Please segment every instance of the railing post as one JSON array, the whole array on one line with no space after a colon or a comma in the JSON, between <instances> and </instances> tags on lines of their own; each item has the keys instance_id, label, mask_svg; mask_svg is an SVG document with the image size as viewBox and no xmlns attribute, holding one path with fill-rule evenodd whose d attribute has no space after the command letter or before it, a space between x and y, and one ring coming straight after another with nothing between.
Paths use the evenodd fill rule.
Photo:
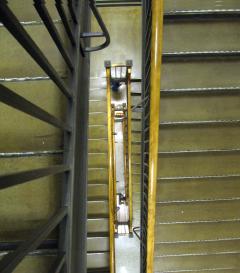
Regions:
<instances>
[{"instance_id":1,"label":"railing post","mask_svg":"<svg viewBox=\"0 0 240 273\"><path fill-rule=\"evenodd\" d=\"M114 172L113 143L113 130L112 115L111 94L111 62L106 60L105 65L106 70L107 90L107 110L108 132L108 168L109 190L109 243L109 248L110 250L109 255L110 273L115 273L115 227L114 220L115 210L113 197L114 189Z\"/></svg>"},{"instance_id":2,"label":"railing post","mask_svg":"<svg viewBox=\"0 0 240 273\"><path fill-rule=\"evenodd\" d=\"M149 150L149 162L148 199L148 206L147 229L147 273L153 273L154 252L155 230L155 221L156 199L157 178L158 164L158 152L159 130L160 99L160 85L161 73L162 51L163 20L163 0L152 0L152 25L151 48L151 57L150 88L150 107Z\"/></svg>"},{"instance_id":3,"label":"railing post","mask_svg":"<svg viewBox=\"0 0 240 273\"><path fill-rule=\"evenodd\" d=\"M132 154L132 148L131 150L132 142L132 137L131 139L132 133L132 125L131 121L132 117L132 111L131 106L132 108L131 97L131 77L132 65L132 61L128 61L126 62L127 72L127 119L127 133L128 151L127 156L128 154L128 161L127 159L128 165L128 199L129 219L129 233L132 234L132 228L133 210L132 191L132 160L131 162Z\"/></svg>"}]
</instances>

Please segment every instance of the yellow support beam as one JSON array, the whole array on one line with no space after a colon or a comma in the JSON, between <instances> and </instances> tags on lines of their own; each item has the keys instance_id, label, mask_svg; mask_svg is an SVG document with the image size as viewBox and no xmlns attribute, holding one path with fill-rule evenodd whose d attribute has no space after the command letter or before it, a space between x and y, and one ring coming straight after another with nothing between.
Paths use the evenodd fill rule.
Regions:
<instances>
[{"instance_id":1,"label":"yellow support beam","mask_svg":"<svg viewBox=\"0 0 240 273\"><path fill-rule=\"evenodd\" d=\"M108 162L109 162L108 166L109 170L108 169L109 189L109 195L108 193L109 199L109 251L110 251L109 255L110 273L115 273L115 222L114 224L115 219L115 215L114 198L113 199L114 191L114 168L113 147L113 130L112 115L111 94L111 68L107 66L106 69L107 91L107 109L108 131Z\"/></svg>"},{"instance_id":2,"label":"yellow support beam","mask_svg":"<svg viewBox=\"0 0 240 273\"><path fill-rule=\"evenodd\" d=\"M149 140L149 170L148 193L148 209L147 232L147 273L153 273L154 267L154 252L155 230L155 221L156 199L157 178L158 164L158 151L159 129L160 100L160 90L161 74L162 52L163 28L163 0L152 0L152 18L151 63L150 86L150 117Z\"/></svg>"}]
</instances>

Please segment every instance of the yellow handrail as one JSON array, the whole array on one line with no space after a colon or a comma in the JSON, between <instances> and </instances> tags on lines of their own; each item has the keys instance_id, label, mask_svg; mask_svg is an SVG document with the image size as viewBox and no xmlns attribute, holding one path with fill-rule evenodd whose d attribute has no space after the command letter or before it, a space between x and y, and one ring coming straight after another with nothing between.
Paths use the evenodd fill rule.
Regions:
<instances>
[{"instance_id":1,"label":"yellow handrail","mask_svg":"<svg viewBox=\"0 0 240 273\"><path fill-rule=\"evenodd\" d=\"M158 151L159 129L160 100L160 86L161 72L162 54L163 20L163 0L152 0L152 18L151 63L150 86L150 117L149 140L149 170L148 193L148 208L147 231L147 273L153 273L154 252L155 230L155 221L156 199L157 178L158 164Z\"/></svg>"},{"instance_id":2,"label":"yellow handrail","mask_svg":"<svg viewBox=\"0 0 240 273\"><path fill-rule=\"evenodd\" d=\"M127 128L128 154L128 161L127 159L128 165L128 198L129 218L129 233L132 233L133 210L132 191L132 159L132 133L132 124L131 120L132 118L132 114L131 105L132 107L131 100L131 70L132 70L131 66L127 66Z\"/></svg>"},{"instance_id":3,"label":"yellow handrail","mask_svg":"<svg viewBox=\"0 0 240 273\"><path fill-rule=\"evenodd\" d=\"M117 192L116 175L116 159L115 142L115 108L113 104L112 106L112 138L112 142L113 150L112 148L113 158L113 197L114 215L114 223L116 223L117 219L117 212L116 214L117 202L116 198L117 196Z\"/></svg>"},{"instance_id":4,"label":"yellow handrail","mask_svg":"<svg viewBox=\"0 0 240 273\"><path fill-rule=\"evenodd\" d=\"M127 156L127 147L126 138L127 140L126 133L127 130L126 129L127 124L126 119L127 119L126 114L126 110L124 110L123 122L122 123L123 139L123 143L124 159L124 174L125 186L125 190L127 201L128 199L128 173Z\"/></svg>"},{"instance_id":5,"label":"yellow handrail","mask_svg":"<svg viewBox=\"0 0 240 273\"><path fill-rule=\"evenodd\" d=\"M111 94L111 68L107 66L106 65L106 69L107 91L107 109L108 131L108 163L109 171L108 169L109 189L109 242L109 255L110 273L115 273L115 235L114 237L115 229L115 222L114 224L115 218L114 219L115 211L113 195L114 193L114 172L113 167L114 169L113 148L113 138L112 115Z\"/></svg>"}]
</instances>

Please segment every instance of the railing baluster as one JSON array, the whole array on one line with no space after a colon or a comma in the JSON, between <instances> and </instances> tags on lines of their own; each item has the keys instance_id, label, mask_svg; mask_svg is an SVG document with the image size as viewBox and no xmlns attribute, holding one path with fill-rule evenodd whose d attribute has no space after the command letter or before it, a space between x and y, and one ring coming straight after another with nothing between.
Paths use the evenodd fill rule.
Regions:
<instances>
[{"instance_id":1,"label":"railing baluster","mask_svg":"<svg viewBox=\"0 0 240 273\"><path fill-rule=\"evenodd\" d=\"M62 269L64 264L66 261L66 257L64 253L62 254L61 254L57 257L55 261L51 267L49 271L49 273L57 273L61 272Z\"/></svg>"},{"instance_id":2,"label":"railing baluster","mask_svg":"<svg viewBox=\"0 0 240 273\"><path fill-rule=\"evenodd\" d=\"M63 207L52 217L49 220L45 225L38 230L34 232L33 233L28 240L23 243L13 252L11 252L4 257L0 262L0 272L3 273L12 273L17 266L24 258L28 253L36 249L41 243L49 234L63 219L67 214L67 208Z\"/></svg>"},{"instance_id":3,"label":"railing baluster","mask_svg":"<svg viewBox=\"0 0 240 273\"><path fill-rule=\"evenodd\" d=\"M131 97L131 79L132 65L132 61L127 61L126 65L127 67L126 75L127 79L127 144L127 151L128 161L127 159L128 165L128 199L129 219L129 233L132 234L133 211L133 207L132 186L132 137L132 111L131 106L132 108Z\"/></svg>"},{"instance_id":4,"label":"railing baluster","mask_svg":"<svg viewBox=\"0 0 240 273\"><path fill-rule=\"evenodd\" d=\"M152 0L152 12L151 47L150 92L150 99L149 103L144 107L149 107L150 111L149 120L149 133L148 137L149 141L148 147L149 151L148 156L145 162L149 164L148 169L148 188L146 194L148 199L147 204L147 237L146 244L147 242L146 261L146 273L154 273L154 253L155 231L155 223L156 201L157 176L158 168L158 152L159 130L160 101L160 85L161 73L162 53L163 21L163 0ZM146 127L142 129L146 130Z\"/></svg>"},{"instance_id":5,"label":"railing baluster","mask_svg":"<svg viewBox=\"0 0 240 273\"><path fill-rule=\"evenodd\" d=\"M71 16L74 23L77 24L78 22L75 12L74 8L73 7L73 1L72 0L68 0L68 5Z\"/></svg>"},{"instance_id":6,"label":"railing baluster","mask_svg":"<svg viewBox=\"0 0 240 273\"><path fill-rule=\"evenodd\" d=\"M114 239L115 227L114 220L115 210L113 198L114 188L114 168L113 147L113 142L112 144L113 139L112 116L111 95L111 63L107 61L105 63L107 82L107 108L108 130L108 170L109 168L108 175L108 183L109 213L109 246L110 250L109 257L109 261L110 273L115 273L115 244Z\"/></svg>"},{"instance_id":7,"label":"railing baluster","mask_svg":"<svg viewBox=\"0 0 240 273\"><path fill-rule=\"evenodd\" d=\"M15 93L8 88L3 85L0 84L0 101L18 110L30 115L31 116L48 123L61 129L66 130L70 132L71 130L70 126L59 120L52 115L32 103L24 98Z\"/></svg>"},{"instance_id":8,"label":"railing baluster","mask_svg":"<svg viewBox=\"0 0 240 273\"><path fill-rule=\"evenodd\" d=\"M55 166L50 166L45 168L22 171L16 173L12 173L3 175L0 175L0 190L3 189L21 184L37 179L48 176L66 172L70 170L70 168L66 165L53 165Z\"/></svg>"},{"instance_id":9,"label":"railing baluster","mask_svg":"<svg viewBox=\"0 0 240 273\"><path fill-rule=\"evenodd\" d=\"M62 0L55 0L55 4L61 19L64 26L66 32L69 38L72 45L72 46L76 46L76 43L73 32L72 33L71 27L67 18L66 14L62 5Z\"/></svg>"},{"instance_id":10,"label":"railing baluster","mask_svg":"<svg viewBox=\"0 0 240 273\"><path fill-rule=\"evenodd\" d=\"M37 45L32 39L12 12L7 5L7 0L2 0L0 3L0 20L8 30L13 36L31 56L38 64L49 76L64 94L66 97L71 98L72 96L70 91L67 87L64 82L59 76L53 67L49 62Z\"/></svg>"},{"instance_id":11,"label":"railing baluster","mask_svg":"<svg viewBox=\"0 0 240 273\"><path fill-rule=\"evenodd\" d=\"M60 52L66 63L71 71L73 70L73 65L71 60L67 52L64 47L59 34L56 27L53 22L52 18L51 18L47 9L45 5L45 0L34 0L34 5L37 11L43 22L48 30L49 33L54 41Z\"/></svg>"}]
</instances>

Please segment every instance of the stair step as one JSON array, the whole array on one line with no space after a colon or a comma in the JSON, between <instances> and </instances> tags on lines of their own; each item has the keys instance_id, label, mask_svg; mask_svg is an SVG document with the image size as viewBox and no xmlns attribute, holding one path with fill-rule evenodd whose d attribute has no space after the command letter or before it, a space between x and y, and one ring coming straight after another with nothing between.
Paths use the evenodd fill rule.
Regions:
<instances>
[{"instance_id":1,"label":"stair step","mask_svg":"<svg viewBox=\"0 0 240 273\"><path fill-rule=\"evenodd\" d=\"M88 168L88 183L91 184L108 184L108 169L106 168Z\"/></svg>"},{"instance_id":2,"label":"stair step","mask_svg":"<svg viewBox=\"0 0 240 273\"><path fill-rule=\"evenodd\" d=\"M92 125L107 125L107 113L102 110L102 112L90 112L89 115L89 124Z\"/></svg>"},{"instance_id":3,"label":"stair step","mask_svg":"<svg viewBox=\"0 0 240 273\"><path fill-rule=\"evenodd\" d=\"M89 103L89 109L90 115L91 117L91 112L106 112L107 110L107 104L106 100L90 100Z\"/></svg>"},{"instance_id":4,"label":"stair step","mask_svg":"<svg viewBox=\"0 0 240 273\"><path fill-rule=\"evenodd\" d=\"M99 232L108 232L109 227L109 223L108 218L104 215L103 217L99 216L101 217L97 216L98 217L91 216L91 218L90 219L88 215L87 227L88 233Z\"/></svg>"},{"instance_id":5,"label":"stair step","mask_svg":"<svg viewBox=\"0 0 240 273\"><path fill-rule=\"evenodd\" d=\"M109 253L107 252L99 252L97 253L88 253L87 260L87 265L88 269L92 268L93 269L99 268L97 269L107 268L109 265Z\"/></svg>"},{"instance_id":6,"label":"stair step","mask_svg":"<svg viewBox=\"0 0 240 273\"><path fill-rule=\"evenodd\" d=\"M88 200L93 200L98 199L96 200L103 199L107 199L108 197L108 185L104 184L89 184L88 187Z\"/></svg>"},{"instance_id":7,"label":"stair step","mask_svg":"<svg viewBox=\"0 0 240 273\"><path fill-rule=\"evenodd\" d=\"M89 125L89 138L92 139L98 139L107 138L107 126L105 125Z\"/></svg>"},{"instance_id":8,"label":"stair step","mask_svg":"<svg viewBox=\"0 0 240 273\"><path fill-rule=\"evenodd\" d=\"M91 153L95 153L93 152L100 153L107 153L108 147L108 142L106 138L101 138L103 139L89 139L88 142L88 151Z\"/></svg>"},{"instance_id":9,"label":"stair step","mask_svg":"<svg viewBox=\"0 0 240 273\"><path fill-rule=\"evenodd\" d=\"M28 0L22 0L25 1L21 3L20 4L18 0L11 0L8 5L20 21L26 22L27 21L31 21L40 20L39 16L36 11L36 10L33 5L34 4L29 4ZM59 19L59 16L56 9L55 4L55 3L50 1L46 3L46 6L53 19Z\"/></svg>"},{"instance_id":10,"label":"stair step","mask_svg":"<svg viewBox=\"0 0 240 273\"><path fill-rule=\"evenodd\" d=\"M6 78L18 77L45 76L43 71L23 48L4 27L0 27L0 38L2 46L1 48L0 55L1 62L0 66L1 72L1 77ZM66 66L64 61L60 54L55 45L45 26L41 25L26 25L25 28L27 32L38 46L58 73L58 74L62 76L66 76ZM63 28L61 24L57 24L56 26L60 34L60 35L64 37L64 32ZM18 62L14 62L17 58Z\"/></svg>"},{"instance_id":11,"label":"stair step","mask_svg":"<svg viewBox=\"0 0 240 273\"><path fill-rule=\"evenodd\" d=\"M164 7L165 12L181 11L181 10L185 11L200 10L212 10L216 9L216 3L208 0L203 0L200 2L197 0L190 0L192 1L185 0L177 1L177 2L174 0L170 0L168 1L167 1ZM226 9L238 9L239 7L239 3L235 1L224 1L222 2L221 3L221 9L225 10Z\"/></svg>"},{"instance_id":12,"label":"stair step","mask_svg":"<svg viewBox=\"0 0 240 273\"><path fill-rule=\"evenodd\" d=\"M93 217L95 215L104 215L108 214L109 210L108 204L108 200L88 200L88 218L91 217Z\"/></svg>"},{"instance_id":13,"label":"stair step","mask_svg":"<svg viewBox=\"0 0 240 273\"><path fill-rule=\"evenodd\" d=\"M87 244L87 248L88 252L92 252L105 251L105 252L109 251L109 237L108 239L109 234L107 233L94 233L92 234L88 234Z\"/></svg>"},{"instance_id":14,"label":"stair step","mask_svg":"<svg viewBox=\"0 0 240 273\"><path fill-rule=\"evenodd\" d=\"M106 153L88 153L88 167L91 168L107 168L108 166L108 154Z\"/></svg>"},{"instance_id":15,"label":"stair step","mask_svg":"<svg viewBox=\"0 0 240 273\"><path fill-rule=\"evenodd\" d=\"M0 117L1 128L6 133L0 135L0 148L1 152L12 152L24 151L57 150L62 149L62 131L46 123L21 112L4 104L1 104ZM61 93L51 80L46 80L36 81L38 80L17 82L3 83L6 86L17 94L22 96L26 99L53 115L60 120L64 120L65 103L66 101ZM14 129L18 127L18 131Z\"/></svg>"}]
</instances>

